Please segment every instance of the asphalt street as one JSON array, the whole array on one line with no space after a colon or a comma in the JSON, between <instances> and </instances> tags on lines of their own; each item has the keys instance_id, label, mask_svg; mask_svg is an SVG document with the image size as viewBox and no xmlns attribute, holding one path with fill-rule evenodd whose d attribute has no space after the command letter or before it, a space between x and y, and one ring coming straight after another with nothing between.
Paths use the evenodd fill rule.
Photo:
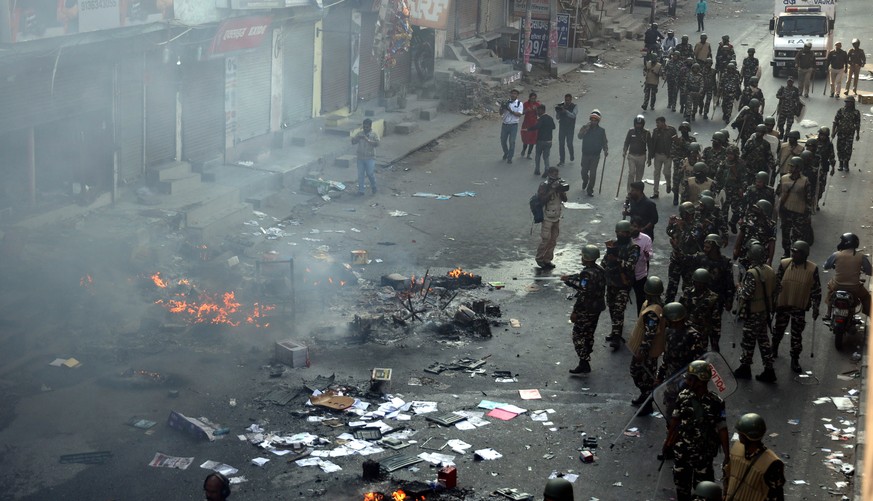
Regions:
<instances>
[{"instance_id":1,"label":"asphalt street","mask_svg":"<svg viewBox=\"0 0 873 501\"><path fill-rule=\"evenodd\" d=\"M515 487L538 496L547 477L554 471L580 475L574 484L577 500L668 500L675 496L668 465L656 460L665 436L665 420L656 416L631 419L635 410L628 402L638 394L629 376L630 353L611 353L603 340L610 327L607 313L600 317L590 375L575 378L566 371L577 363L570 338L568 289L552 278L577 271L581 245L610 240L624 200L613 196L619 181L621 143L642 103L640 64L630 44L606 59L625 63L587 73L571 72L564 80L540 87L526 85L522 95L533 89L550 110L568 92L574 94L582 117L595 107L602 111L612 153L607 160L603 191L590 199L581 192L578 165L561 169L570 186L570 201L593 204L593 209L565 209L555 270L544 274L533 265L539 227L532 227L527 201L540 181L530 160L501 161L498 119L477 120L378 174L381 184L379 195L339 199L307 214L302 229L358 228L353 241L331 245L331 252L347 255L350 248L368 249L375 261L360 272L370 281L392 272L421 275L460 267L506 285L505 289L482 293L502 306L503 322L492 338L442 342L420 329L396 343L352 345L326 335L312 355L312 368L291 370L288 384L334 373L339 380L366 380L372 366L394 369L392 392L404 399L436 401L441 411L474 410L482 399L512 403L530 410L553 409L547 426L524 415L471 431L428 425L420 416L407 423L420 442L429 437L464 440L477 449L492 447L504 456L494 461L474 461L471 453L456 454L459 484L470 500L487 499L496 488ZM0 432L4 490L19 499L201 499L202 461L209 459L237 466L249 481L233 489L235 500L288 499L360 500L367 490L389 490L401 480L432 480L437 471L423 463L376 484L360 481L362 456L336 458L343 470L329 474L276 459L259 469L248 462L262 453L234 437L254 422L291 433L307 431L322 435L337 433L293 414L302 408L265 407L253 401L272 383L264 369L275 339L310 334L315 327L341 326L366 307L343 295L329 305L310 305L297 322L284 330L242 337L231 331L190 333L171 342L172 352L137 354L134 363L177 375L185 386L173 408L217 420L231 428L230 437L213 443L193 441L161 425L155 435L111 431L132 414L164 417L168 405L165 391L139 392L99 384L100 375L120 365L116 360L85 368L67 381L54 380L55 391L31 394L17 402L11 424ZM726 401L729 427L745 412L758 412L768 421L767 443L786 461L786 499L837 499L850 493L853 479L828 469L823 462L833 452L843 453L845 463L854 463L853 438L834 441L825 425L834 425L850 436L857 425L853 412L840 411L831 403L813 404L820 397L843 396L860 387L859 380L837 378L858 369L851 357L861 339L836 352L826 325L808 323L801 362L807 377L797 378L789 369L786 354L776 360L777 385L744 380ZM865 117L850 171L830 178L826 205L813 219L817 239L809 258L823 264L844 231L855 231L866 249L870 249L870 155L873 151L869 116ZM761 81L772 113L778 87L784 83L769 72L771 2L756 0L721 4L706 21L712 42L729 33L741 60L747 47L756 47L764 72ZM423 373L432 362L488 356L487 370L507 370L516 375L517 383L498 383L488 376ZM845 41L869 31L869 15L862 0L840 1L835 35ZM666 279L669 250L664 228L675 208L662 191L651 272ZM818 79L804 118L829 126L841 101L820 96L822 79ZM112 449L114 460L104 465L56 465L59 451ZM728 365L738 365L740 328L726 315L721 346ZM146 467L157 451L197 459L186 471ZM682 117L666 110L666 92L660 93L656 110L644 112L649 127L661 115L677 127ZM598 438L597 460L589 465L578 460L584 433ZM704 146L723 122L697 119L692 129ZM455 193L473 190L477 196L438 200L410 196L415 192ZM696 39L690 13L673 28ZM541 400L520 400L518 389L539 389ZM321 244L302 242L296 252L309 253ZM635 308L629 305L624 332L629 333ZM430 384L409 386L409 378L429 378ZM96 396L96 402L83 409L79 400ZM393 209L408 213L402 217L388 217ZM508 326L508 318L518 319L520 327ZM758 354L752 372L761 371ZM805 135L818 129L798 128Z\"/></svg>"}]
</instances>

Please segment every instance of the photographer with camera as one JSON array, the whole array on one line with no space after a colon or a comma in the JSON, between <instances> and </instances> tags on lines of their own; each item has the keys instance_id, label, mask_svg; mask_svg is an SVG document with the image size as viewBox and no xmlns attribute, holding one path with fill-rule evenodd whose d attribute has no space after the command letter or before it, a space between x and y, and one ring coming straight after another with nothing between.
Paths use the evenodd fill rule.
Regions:
<instances>
[{"instance_id":1,"label":"photographer with camera","mask_svg":"<svg viewBox=\"0 0 873 501\"><path fill-rule=\"evenodd\" d=\"M500 113L502 117L502 122L500 139L503 152L503 159L511 164L515 149L516 138L518 134L518 129L519 119L523 113L523 103L518 99L519 91L513 88L510 92L510 99L502 103L500 107Z\"/></svg>"},{"instance_id":2,"label":"photographer with camera","mask_svg":"<svg viewBox=\"0 0 873 501\"><path fill-rule=\"evenodd\" d=\"M537 196L543 207L544 218L541 224L541 241L537 249L535 259L537 266L546 270L556 268L552 262L559 232L559 225L562 213L562 203L568 200L569 183L560 178L558 167L549 167L546 171L547 178L538 186Z\"/></svg>"}]
</instances>

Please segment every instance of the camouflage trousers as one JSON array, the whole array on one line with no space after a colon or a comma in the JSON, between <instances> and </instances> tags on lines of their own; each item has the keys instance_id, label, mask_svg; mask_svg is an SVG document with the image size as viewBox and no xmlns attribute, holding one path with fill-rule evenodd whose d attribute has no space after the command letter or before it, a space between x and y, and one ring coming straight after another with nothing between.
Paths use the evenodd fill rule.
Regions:
<instances>
[{"instance_id":1,"label":"camouflage trousers","mask_svg":"<svg viewBox=\"0 0 873 501\"><path fill-rule=\"evenodd\" d=\"M792 128L794 121L795 115L794 110L790 110L786 112L779 111L777 121L777 128L780 134L780 138L784 138L786 134L790 132Z\"/></svg>"},{"instance_id":2,"label":"camouflage trousers","mask_svg":"<svg viewBox=\"0 0 873 501\"><path fill-rule=\"evenodd\" d=\"M741 364L750 365L753 363L754 350L757 343L760 354L765 369L773 368L773 360L769 328L770 318L766 312L759 312L757 313L749 313L744 321L742 333L741 348L742 352L740 360Z\"/></svg>"},{"instance_id":3,"label":"camouflage trousers","mask_svg":"<svg viewBox=\"0 0 873 501\"><path fill-rule=\"evenodd\" d=\"M709 343L710 351L720 352L720 339L721 335L723 311L724 305L719 301L716 308L712 313L712 317L708 316L700 322L691 321L691 325L703 335L704 342Z\"/></svg>"},{"instance_id":4,"label":"camouflage trousers","mask_svg":"<svg viewBox=\"0 0 873 501\"><path fill-rule=\"evenodd\" d=\"M734 102L733 98L723 98L721 107L723 115L723 120L726 124L729 123L733 112Z\"/></svg>"},{"instance_id":5,"label":"camouflage trousers","mask_svg":"<svg viewBox=\"0 0 873 501\"><path fill-rule=\"evenodd\" d=\"M708 116L714 92L711 88L710 90L705 90L703 94L704 98L701 112L706 119ZM712 109L715 110L714 106Z\"/></svg>"},{"instance_id":6,"label":"camouflage trousers","mask_svg":"<svg viewBox=\"0 0 873 501\"><path fill-rule=\"evenodd\" d=\"M688 97L684 112L684 117L686 121L694 121L698 113L703 114L703 94L699 92L688 93Z\"/></svg>"},{"instance_id":7,"label":"camouflage trousers","mask_svg":"<svg viewBox=\"0 0 873 501\"><path fill-rule=\"evenodd\" d=\"M677 97L679 92L679 86L677 82L673 81L667 80L668 107L673 111L675 111L677 101Z\"/></svg>"},{"instance_id":8,"label":"camouflage trousers","mask_svg":"<svg viewBox=\"0 0 873 501\"><path fill-rule=\"evenodd\" d=\"M790 337L790 355L793 359L799 357L802 351L802 336L806 323L806 311L801 309L790 309L777 311L775 317L772 345L775 353L775 347L779 345L790 322L791 326Z\"/></svg>"},{"instance_id":9,"label":"camouflage trousers","mask_svg":"<svg viewBox=\"0 0 873 501\"><path fill-rule=\"evenodd\" d=\"M572 340L574 348L580 360L590 361L593 348L595 331L599 320L600 311L593 313L588 312L582 313L577 313L576 323L574 321L572 332Z\"/></svg>"},{"instance_id":10,"label":"camouflage trousers","mask_svg":"<svg viewBox=\"0 0 873 501\"><path fill-rule=\"evenodd\" d=\"M790 247L792 243L798 240L802 240L812 246L814 242L810 215L786 210L780 211L782 247L786 258L790 255Z\"/></svg>"},{"instance_id":11,"label":"camouflage trousers","mask_svg":"<svg viewBox=\"0 0 873 501\"><path fill-rule=\"evenodd\" d=\"M742 196L742 190L738 187L729 186L725 188L725 200L722 205L722 212L725 221L729 221L734 225L738 223L741 215L743 201ZM730 219L728 214L732 212Z\"/></svg>"},{"instance_id":12,"label":"camouflage trousers","mask_svg":"<svg viewBox=\"0 0 873 501\"><path fill-rule=\"evenodd\" d=\"M671 253L668 269L668 286L666 291L665 302L670 302L674 301L680 285L680 280L683 293L684 295L691 286L691 275L694 270L690 270L690 260L687 256Z\"/></svg>"},{"instance_id":13,"label":"camouflage trousers","mask_svg":"<svg viewBox=\"0 0 873 501\"><path fill-rule=\"evenodd\" d=\"M617 338L622 336L624 323L625 312L630 296L630 289L626 288L619 288L614 286L608 285L606 289L606 300L612 324L610 337Z\"/></svg>"},{"instance_id":14,"label":"camouflage trousers","mask_svg":"<svg viewBox=\"0 0 873 501\"><path fill-rule=\"evenodd\" d=\"M851 157L853 149L853 141L854 139L851 133L847 134L840 133L837 138L836 147L839 160L842 165L847 165Z\"/></svg>"},{"instance_id":15,"label":"camouflage trousers","mask_svg":"<svg viewBox=\"0 0 873 501\"><path fill-rule=\"evenodd\" d=\"M689 105L689 94L685 89L680 89L679 94L680 113L685 114Z\"/></svg>"},{"instance_id":16,"label":"camouflage trousers","mask_svg":"<svg viewBox=\"0 0 873 501\"><path fill-rule=\"evenodd\" d=\"M654 387L654 376L657 370L657 358L646 357L642 359L638 360L632 357L630 364L630 374L635 385L643 393L650 393Z\"/></svg>"},{"instance_id":17,"label":"camouflage trousers","mask_svg":"<svg viewBox=\"0 0 873 501\"><path fill-rule=\"evenodd\" d=\"M703 451L695 450L682 450L677 446L675 453L672 471L677 494L677 501L692 501L692 493L697 484L703 481L714 481L713 456L707 454Z\"/></svg>"},{"instance_id":18,"label":"camouflage trousers","mask_svg":"<svg viewBox=\"0 0 873 501\"><path fill-rule=\"evenodd\" d=\"M672 186L674 205L678 205L680 194L680 188L684 179L684 172L682 168L682 159L673 158L672 182Z\"/></svg>"},{"instance_id":19,"label":"camouflage trousers","mask_svg":"<svg viewBox=\"0 0 873 501\"><path fill-rule=\"evenodd\" d=\"M651 108L654 109L658 88L658 84L644 84L644 99L642 107L643 109L647 109L651 99Z\"/></svg>"}]
</instances>

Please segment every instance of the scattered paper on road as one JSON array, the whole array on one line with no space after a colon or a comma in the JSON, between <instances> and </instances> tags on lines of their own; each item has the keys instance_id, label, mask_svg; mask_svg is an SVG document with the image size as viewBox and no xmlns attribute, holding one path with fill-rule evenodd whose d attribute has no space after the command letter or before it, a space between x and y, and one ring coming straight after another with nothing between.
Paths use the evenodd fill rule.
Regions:
<instances>
[{"instance_id":1,"label":"scattered paper on road","mask_svg":"<svg viewBox=\"0 0 873 501\"><path fill-rule=\"evenodd\" d=\"M151 467L172 468L184 470L188 468L194 461L194 457L179 457L169 456L159 452L157 452L149 465Z\"/></svg>"}]
</instances>

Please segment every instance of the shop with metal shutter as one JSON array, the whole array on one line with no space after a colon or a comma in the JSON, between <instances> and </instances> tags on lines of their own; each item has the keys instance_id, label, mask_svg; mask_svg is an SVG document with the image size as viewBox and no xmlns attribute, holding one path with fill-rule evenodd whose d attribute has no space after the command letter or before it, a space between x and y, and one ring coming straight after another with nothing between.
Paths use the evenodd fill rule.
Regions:
<instances>
[{"instance_id":1,"label":"shop with metal shutter","mask_svg":"<svg viewBox=\"0 0 873 501\"><path fill-rule=\"evenodd\" d=\"M314 26L308 23L285 26L282 33L283 69L283 122L289 126L307 120L311 117L313 93L313 74L312 70L314 61Z\"/></svg>"},{"instance_id":2,"label":"shop with metal shutter","mask_svg":"<svg viewBox=\"0 0 873 501\"><path fill-rule=\"evenodd\" d=\"M183 67L182 80L183 84L182 99L182 155L184 160L196 164L224 155L225 127L225 64L224 57L212 60L200 61Z\"/></svg>"},{"instance_id":3,"label":"shop with metal shutter","mask_svg":"<svg viewBox=\"0 0 873 501\"><path fill-rule=\"evenodd\" d=\"M236 96L236 141L243 141L266 134L270 131L272 44L271 32L267 33L259 47L235 57L237 63L235 92Z\"/></svg>"},{"instance_id":4,"label":"shop with metal shutter","mask_svg":"<svg viewBox=\"0 0 873 501\"><path fill-rule=\"evenodd\" d=\"M479 16L480 20L480 28L481 32L486 33L494 31L504 27L506 24L507 0L480 0L481 3Z\"/></svg>"},{"instance_id":5,"label":"shop with metal shutter","mask_svg":"<svg viewBox=\"0 0 873 501\"><path fill-rule=\"evenodd\" d=\"M455 1L455 27L456 39L461 40L475 36L478 30L479 1L474 1Z\"/></svg>"},{"instance_id":6,"label":"shop with metal shutter","mask_svg":"<svg viewBox=\"0 0 873 501\"><path fill-rule=\"evenodd\" d=\"M143 103L144 87L143 82L144 60L132 58L120 61L116 66L115 82L116 86L115 131L118 150L118 171L120 180L131 180L143 175L143 132L144 128Z\"/></svg>"},{"instance_id":7,"label":"shop with metal shutter","mask_svg":"<svg viewBox=\"0 0 873 501\"><path fill-rule=\"evenodd\" d=\"M373 53L373 48L378 18L378 13L362 12L362 18L360 40L360 58L359 99L367 100L379 97L379 93L381 86L381 65L379 59Z\"/></svg>"},{"instance_id":8,"label":"shop with metal shutter","mask_svg":"<svg viewBox=\"0 0 873 501\"><path fill-rule=\"evenodd\" d=\"M159 164L174 159L176 151L176 106L177 78L178 66L175 61L164 62L161 52L153 52L146 55L146 71L144 79L146 86L146 166Z\"/></svg>"},{"instance_id":9,"label":"shop with metal shutter","mask_svg":"<svg viewBox=\"0 0 873 501\"><path fill-rule=\"evenodd\" d=\"M351 58L351 9L343 6L336 6L331 8L324 20L322 66L322 113L329 113L348 106L350 98Z\"/></svg>"}]
</instances>

